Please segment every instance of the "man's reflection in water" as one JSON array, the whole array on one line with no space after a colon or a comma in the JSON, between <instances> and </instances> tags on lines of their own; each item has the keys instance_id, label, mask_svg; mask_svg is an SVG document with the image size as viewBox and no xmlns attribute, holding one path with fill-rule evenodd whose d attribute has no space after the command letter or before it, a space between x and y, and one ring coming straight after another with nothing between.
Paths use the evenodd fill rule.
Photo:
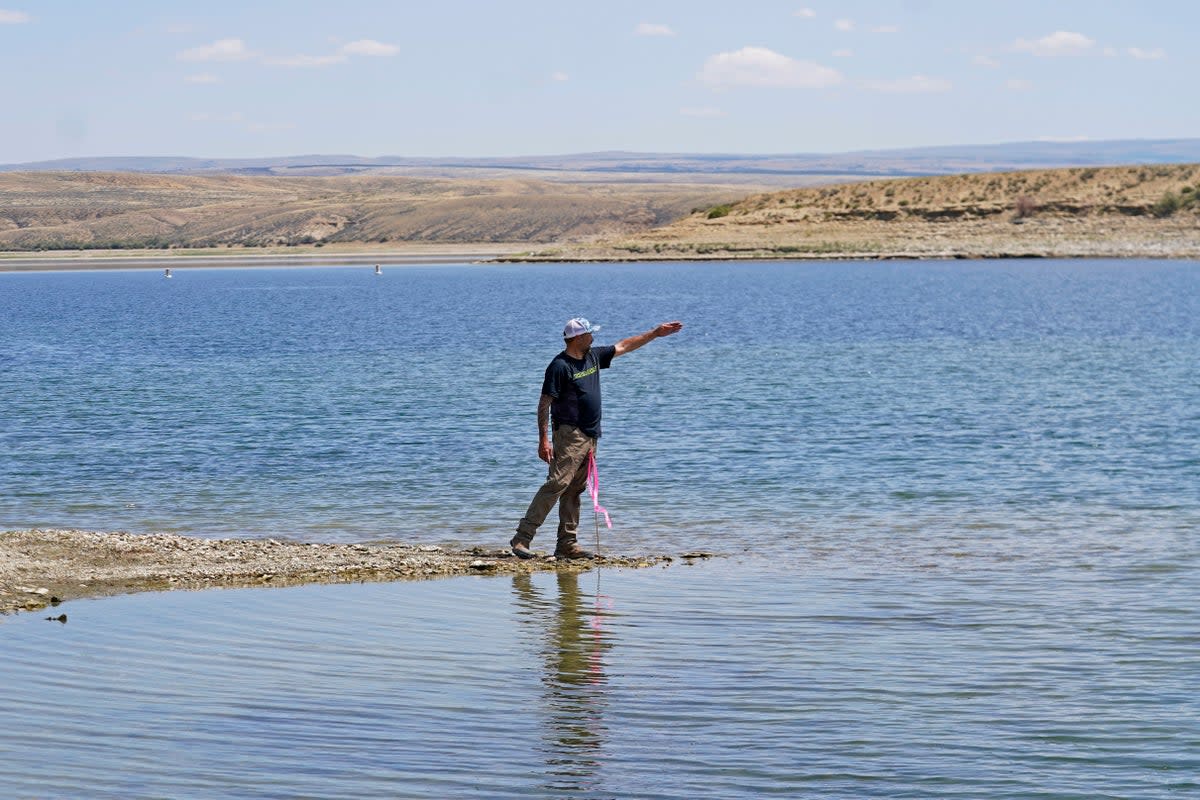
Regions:
<instances>
[{"instance_id":1,"label":"man's reflection in water","mask_svg":"<svg viewBox=\"0 0 1200 800\"><path fill-rule=\"evenodd\" d=\"M544 737L548 751L550 789L562 791L594 788L596 771L601 765L605 729L603 711L606 704L607 680L604 670L604 653L613 645L602 624L609 610L600 607L605 599L598 594L598 572L596 595L582 595L580 588L580 574L566 571L557 573L557 606L547 600L528 574L514 575L513 587L521 609L521 619L539 631L545 672L543 678L546 723Z\"/></svg>"}]
</instances>

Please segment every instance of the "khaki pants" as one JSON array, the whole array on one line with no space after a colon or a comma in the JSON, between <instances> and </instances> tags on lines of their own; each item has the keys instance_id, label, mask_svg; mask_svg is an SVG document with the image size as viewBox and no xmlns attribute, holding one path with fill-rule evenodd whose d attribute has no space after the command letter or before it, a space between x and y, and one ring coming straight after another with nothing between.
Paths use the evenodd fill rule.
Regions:
<instances>
[{"instance_id":1,"label":"khaki pants","mask_svg":"<svg viewBox=\"0 0 1200 800\"><path fill-rule=\"evenodd\" d=\"M536 493L524 517L518 525L516 539L528 545L556 502L559 504L559 522L557 534L557 549L564 549L576 542L580 513L580 497L586 486L589 454L596 448L596 440L588 436L575 426L561 425L554 429L552 443L554 453L547 480Z\"/></svg>"}]
</instances>

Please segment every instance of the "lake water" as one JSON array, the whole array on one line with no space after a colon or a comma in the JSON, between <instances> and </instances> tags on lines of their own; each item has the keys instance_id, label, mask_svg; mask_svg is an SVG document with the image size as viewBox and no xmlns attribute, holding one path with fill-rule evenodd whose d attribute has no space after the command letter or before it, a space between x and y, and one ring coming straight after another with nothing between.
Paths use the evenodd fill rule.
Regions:
<instances>
[{"instance_id":1,"label":"lake water","mask_svg":"<svg viewBox=\"0 0 1200 800\"><path fill-rule=\"evenodd\" d=\"M625 553L710 549L727 556L695 567L394 584L146 595L65 603L66 626L29 614L0 620L0 796L27 797L1177 797L1200 790L1200 574L1200 265L1190 262L953 262L451 266L275 270L178 269L170 281L151 271L0 274L0 529L55 526L343 541L381 538L502 546L545 472L535 452L537 389L565 318L580 314L604 325L603 343L678 317L686 330L618 360L605 375L605 431L599 455L604 503L614 518L604 549Z\"/></svg>"}]
</instances>

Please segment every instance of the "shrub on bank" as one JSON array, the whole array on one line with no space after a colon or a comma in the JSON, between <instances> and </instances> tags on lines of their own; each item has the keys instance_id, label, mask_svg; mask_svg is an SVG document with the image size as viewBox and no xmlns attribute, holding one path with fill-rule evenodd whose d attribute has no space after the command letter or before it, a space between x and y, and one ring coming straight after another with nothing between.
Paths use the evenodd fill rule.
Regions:
<instances>
[{"instance_id":1,"label":"shrub on bank","mask_svg":"<svg viewBox=\"0 0 1200 800\"><path fill-rule=\"evenodd\" d=\"M1152 206L1151 213L1156 217L1162 218L1170 216L1177 212L1183 204L1179 195L1172 192L1168 191Z\"/></svg>"}]
</instances>

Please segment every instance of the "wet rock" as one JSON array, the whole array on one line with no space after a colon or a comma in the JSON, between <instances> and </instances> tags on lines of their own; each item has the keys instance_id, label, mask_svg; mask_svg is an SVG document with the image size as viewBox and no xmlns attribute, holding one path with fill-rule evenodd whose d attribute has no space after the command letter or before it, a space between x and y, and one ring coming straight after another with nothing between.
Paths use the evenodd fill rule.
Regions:
<instances>
[{"instance_id":1,"label":"wet rock","mask_svg":"<svg viewBox=\"0 0 1200 800\"><path fill-rule=\"evenodd\" d=\"M475 560L470 563L470 568L479 571L488 571L496 569L497 566L495 562L491 562L482 560Z\"/></svg>"},{"instance_id":2,"label":"wet rock","mask_svg":"<svg viewBox=\"0 0 1200 800\"><path fill-rule=\"evenodd\" d=\"M46 617L45 619L48 621L55 621L64 624L69 620L66 614L61 614L57 616Z\"/></svg>"}]
</instances>

